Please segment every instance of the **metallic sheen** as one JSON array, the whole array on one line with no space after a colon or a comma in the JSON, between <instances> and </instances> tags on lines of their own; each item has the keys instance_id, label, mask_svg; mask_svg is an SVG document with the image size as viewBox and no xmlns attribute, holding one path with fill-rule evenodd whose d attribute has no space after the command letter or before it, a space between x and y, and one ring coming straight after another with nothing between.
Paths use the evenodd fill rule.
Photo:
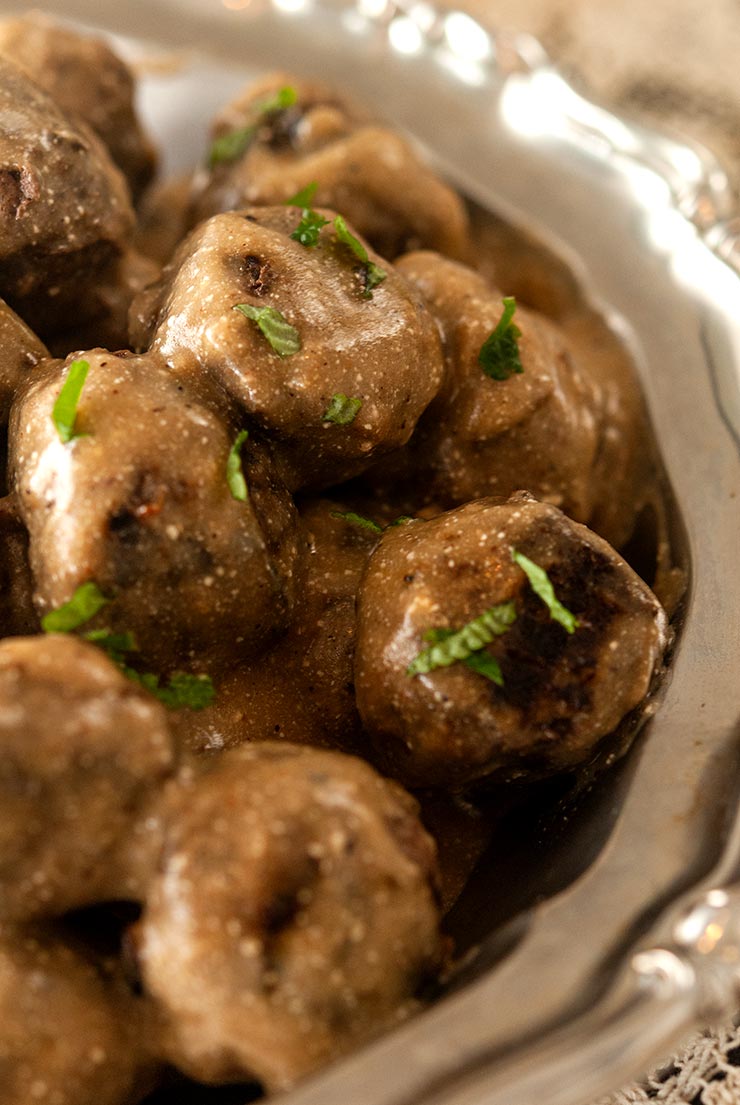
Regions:
<instances>
[{"instance_id":1,"label":"metallic sheen","mask_svg":"<svg viewBox=\"0 0 740 1105\"><path fill-rule=\"evenodd\" d=\"M140 0L102 5L96 0L45 0L46 9L118 32L179 48L197 46L212 59L196 61L224 84L229 62L253 69L267 63L335 81L417 136L452 180L473 199L533 232L565 258L595 301L620 330L634 355L677 508L675 528L692 568L681 638L657 712L627 759L593 788L545 843L548 899L513 924L504 959L484 943L463 981L421 1015L280 1099L288 1105L576 1105L640 1073L704 1019L730 1014L740 1001L740 828L735 824L740 776L740 641L737 497L740 493L740 222L725 173L708 152L635 126L586 101L565 82L532 39L485 28L464 12L420 2L325 0Z\"/></svg>"}]
</instances>

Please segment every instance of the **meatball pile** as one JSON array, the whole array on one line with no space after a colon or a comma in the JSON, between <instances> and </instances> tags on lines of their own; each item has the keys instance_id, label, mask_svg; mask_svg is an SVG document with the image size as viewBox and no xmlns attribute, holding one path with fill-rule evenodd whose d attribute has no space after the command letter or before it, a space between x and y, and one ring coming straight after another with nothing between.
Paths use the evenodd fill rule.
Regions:
<instances>
[{"instance_id":1,"label":"meatball pile","mask_svg":"<svg viewBox=\"0 0 740 1105\"><path fill-rule=\"evenodd\" d=\"M157 156L135 113L133 76L106 44L33 14L0 25L0 946L0 1105L131 1105L175 1079L207 1087L258 1082L266 1092L284 1089L416 1010L454 956L442 919L490 838L487 788L578 771L639 711L660 671L670 631L661 604L613 545L628 543L641 507L633 479L614 479L615 464L632 472L635 442L645 431L630 381L605 376L559 321L510 295L505 268L478 254L464 201L423 163L413 145L329 88L280 73L258 82L217 116L202 161L188 181L153 183Z\"/></svg>"}]
</instances>

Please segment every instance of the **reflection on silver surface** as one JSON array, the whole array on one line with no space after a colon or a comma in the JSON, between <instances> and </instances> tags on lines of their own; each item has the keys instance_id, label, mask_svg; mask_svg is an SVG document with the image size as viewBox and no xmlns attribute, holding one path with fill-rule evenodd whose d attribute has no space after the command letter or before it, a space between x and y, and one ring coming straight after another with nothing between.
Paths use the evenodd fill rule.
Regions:
<instances>
[{"instance_id":1,"label":"reflection on silver surface","mask_svg":"<svg viewBox=\"0 0 740 1105\"><path fill-rule=\"evenodd\" d=\"M540 907L504 962L480 973L422 1015L287 1096L290 1105L578 1105L661 1057L700 1018L729 1012L739 996L740 891L731 889L740 869L740 831L732 829L740 786L738 674L740 659L737 504L740 491L740 223L725 175L710 154L613 117L572 90L528 36L495 34L462 11L439 10L430 2L375 0L138 0L104 7L92 0L46 0L48 10L180 48L196 43L219 59L204 95L186 117L160 93L168 128L184 140L210 113L209 95L221 96L236 70L268 63L340 83L417 136L456 183L477 201L531 230L562 254L632 347L669 477L687 527L694 572L681 647L648 739L635 752L611 835L595 860L571 886Z\"/></svg>"}]
</instances>

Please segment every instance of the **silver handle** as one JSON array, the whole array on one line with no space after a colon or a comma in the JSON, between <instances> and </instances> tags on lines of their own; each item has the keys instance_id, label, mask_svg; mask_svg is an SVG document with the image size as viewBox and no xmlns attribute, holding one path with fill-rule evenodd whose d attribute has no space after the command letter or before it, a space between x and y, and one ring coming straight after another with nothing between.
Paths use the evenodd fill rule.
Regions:
<instances>
[{"instance_id":1,"label":"silver handle","mask_svg":"<svg viewBox=\"0 0 740 1105\"><path fill-rule=\"evenodd\" d=\"M495 1078L483 1067L424 1101L426 1105L527 1105L546 1100L549 1105L590 1105L598 1097L643 1074L665 1058L697 1027L730 1016L740 1003L740 889L711 890L677 914L665 943L635 951L625 970L600 1005L563 1027L497 1065Z\"/></svg>"}]
</instances>

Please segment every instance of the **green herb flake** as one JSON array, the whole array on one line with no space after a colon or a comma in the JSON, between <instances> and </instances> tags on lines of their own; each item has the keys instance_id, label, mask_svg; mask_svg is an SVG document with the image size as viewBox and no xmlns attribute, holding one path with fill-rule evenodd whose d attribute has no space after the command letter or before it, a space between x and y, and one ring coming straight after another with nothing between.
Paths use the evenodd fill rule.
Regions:
<instances>
[{"instance_id":1,"label":"green herb flake","mask_svg":"<svg viewBox=\"0 0 740 1105\"><path fill-rule=\"evenodd\" d=\"M488 679L499 687L504 687L504 682L503 675L499 664L497 660L484 651L480 651L471 654L463 661L466 666L472 670Z\"/></svg>"},{"instance_id":2,"label":"green herb flake","mask_svg":"<svg viewBox=\"0 0 740 1105\"><path fill-rule=\"evenodd\" d=\"M110 602L103 594L95 582L88 581L77 588L69 601L56 609L51 611L42 618L41 625L44 632L51 633L69 633L88 622L105 606Z\"/></svg>"},{"instance_id":3,"label":"green herb flake","mask_svg":"<svg viewBox=\"0 0 740 1105\"><path fill-rule=\"evenodd\" d=\"M311 208L318 190L318 181L312 181L293 196L284 202L286 206L293 206L303 208Z\"/></svg>"},{"instance_id":4,"label":"green herb flake","mask_svg":"<svg viewBox=\"0 0 740 1105\"><path fill-rule=\"evenodd\" d=\"M347 512L331 511L331 517L339 519L351 524L364 528L375 533L382 533L384 528L371 519L358 514L354 512Z\"/></svg>"},{"instance_id":5,"label":"green herb flake","mask_svg":"<svg viewBox=\"0 0 740 1105\"><path fill-rule=\"evenodd\" d=\"M301 340L298 331L288 323L280 311L271 307L255 307L249 304L237 304L233 309L239 311L248 319L255 322L273 350L281 357L286 357L301 351Z\"/></svg>"},{"instance_id":6,"label":"green herb flake","mask_svg":"<svg viewBox=\"0 0 740 1105\"><path fill-rule=\"evenodd\" d=\"M257 133L259 121L232 130L225 133L214 140L209 151L208 166L213 169L220 164L228 164L241 158L251 145ZM291 86L284 86L273 96L254 105L253 110L260 120L265 117L293 106L297 100L297 90Z\"/></svg>"},{"instance_id":7,"label":"green herb flake","mask_svg":"<svg viewBox=\"0 0 740 1105\"><path fill-rule=\"evenodd\" d=\"M226 471L227 475L227 481L232 497L236 500L242 502L248 501L248 490L242 467L241 450L249 435L249 430L242 430L238 435L228 455Z\"/></svg>"},{"instance_id":8,"label":"green herb flake","mask_svg":"<svg viewBox=\"0 0 740 1105\"><path fill-rule=\"evenodd\" d=\"M208 164L209 168L213 169L221 164L227 164L239 160L252 144L257 130L257 124L251 124L225 133L214 140L209 151Z\"/></svg>"},{"instance_id":9,"label":"green herb flake","mask_svg":"<svg viewBox=\"0 0 740 1105\"><path fill-rule=\"evenodd\" d=\"M425 639L431 641L430 647L420 652L407 670L407 675L412 676L426 674L440 667L447 667L459 662L467 662L472 655L479 652L497 637L505 634L516 619L516 609L512 602L493 606L458 630L430 630ZM484 665L479 664L477 670Z\"/></svg>"},{"instance_id":10,"label":"green herb flake","mask_svg":"<svg viewBox=\"0 0 740 1105\"><path fill-rule=\"evenodd\" d=\"M524 370L521 362L518 341L521 336L521 329L512 321L516 308L516 300L512 297L505 297L503 301L504 311L497 325L483 344L478 355L478 360L486 376L496 380L505 381L515 374L521 374Z\"/></svg>"},{"instance_id":11,"label":"green herb flake","mask_svg":"<svg viewBox=\"0 0 740 1105\"><path fill-rule=\"evenodd\" d=\"M559 623L569 634L573 633L580 623L576 616L560 603L555 594L553 586L545 570L512 547L511 552L512 559L525 573L533 590L549 609L551 618Z\"/></svg>"},{"instance_id":12,"label":"green herb flake","mask_svg":"<svg viewBox=\"0 0 740 1105\"><path fill-rule=\"evenodd\" d=\"M362 407L362 400L356 397L350 398L341 393L333 395L322 421L344 426L352 423Z\"/></svg>"},{"instance_id":13,"label":"green herb flake","mask_svg":"<svg viewBox=\"0 0 740 1105\"><path fill-rule=\"evenodd\" d=\"M209 676L203 674L193 675L182 672L175 672L165 686L161 686L159 677L151 673L139 673L127 667L124 672L128 677L137 682L170 709L186 708L197 711L209 706L215 701L215 688Z\"/></svg>"},{"instance_id":14,"label":"green herb flake","mask_svg":"<svg viewBox=\"0 0 740 1105\"><path fill-rule=\"evenodd\" d=\"M313 248L318 243L321 229L329 223L323 216L309 208L304 208L300 222L290 236L293 240L297 241L306 248Z\"/></svg>"},{"instance_id":15,"label":"green herb flake","mask_svg":"<svg viewBox=\"0 0 740 1105\"><path fill-rule=\"evenodd\" d=\"M125 657L128 653L138 651L138 646L134 635L129 632L117 633L105 628L90 631L82 635L84 639L102 649L114 663L121 667L125 666Z\"/></svg>"},{"instance_id":16,"label":"green herb flake","mask_svg":"<svg viewBox=\"0 0 740 1105\"><path fill-rule=\"evenodd\" d=\"M498 661L483 650L472 653L460 661L476 673L484 676L497 685L502 687L504 683L502 672ZM451 629L432 630L425 634L425 639L432 643L437 643L449 640L456 632Z\"/></svg>"},{"instance_id":17,"label":"green herb flake","mask_svg":"<svg viewBox=\"0 0 740 1105\"><path fill-rule=\"evenodd\" d=\"M61 441L66 444L78 437L83 436L75 432L75 424L79 400L91 365L86 360L78 359L70 364L65 380L58 397L54 405L51 417Z\"/></svg>"},{"instance_id":18,"label":"green herb flake","mask_svg":"<svg viewBox=\"0 0 740 1105\"><path fill-rule=\"evenodd\" d=\"M373 290L387 278L387 272L370 260L367 250L355 235L349 231L345 220L341 215L337 215L333 221L337 239L343 244L349 248L362 264L363 286L363 298L372 298Z\"/></svg>"},{"instance_id":19,"label":"green herb flake","mask_svg":"<svg viewBox=\"0 0 740 1105\"><path fill-rule=\"evenodd\" d=\"M286 109L295 105L298 99L298 94L296 88L292 86L282 86L274 95L262 101L257 105L257 109L262 116L272 114Z\"/></svg>"}]
</instances>

